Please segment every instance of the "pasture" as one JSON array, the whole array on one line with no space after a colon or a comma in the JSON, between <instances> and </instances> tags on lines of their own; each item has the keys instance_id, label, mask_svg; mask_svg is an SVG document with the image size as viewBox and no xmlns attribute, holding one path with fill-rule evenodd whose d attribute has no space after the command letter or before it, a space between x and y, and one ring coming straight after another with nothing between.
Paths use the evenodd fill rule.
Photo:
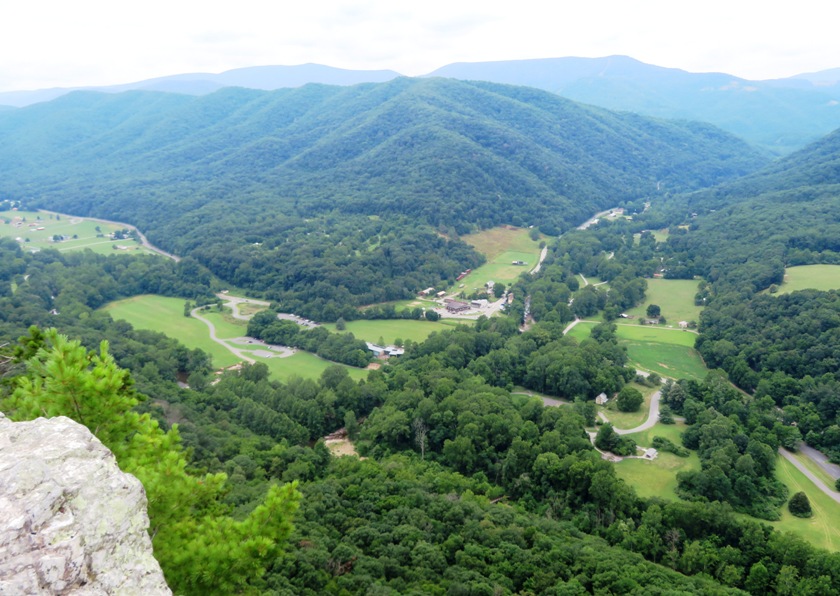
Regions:
<instances>
[{"instance_id":1,"label":"pasture","mask_svg":"<svg viewBox=\"0 0 840 596\"><path fill-rule=\"evenodd\" d=\"M477 268L456 284L456 288L463 283L465 292L470 293L477 288L482 288L487 281L501 282L508 286L515 281L520 275L534 268L539 261L540 253L539 241L531 240L528 229L503 226L460 237L463 241L472 246L487 258L487 263ZM513 261L524 261L526 265L512 265Z\"/></svg>"},{"instance_id":2,"label":"pasture","mask_svg":"<svg viewBox=\"0 0 840 596\"><path fill-rule=\"evenodd\" d=\"M108 312L114 320L125 320L135 328L156 331L178 340L190 349L198 348L210 354L214 367L226 367L237 363L241 360L223 346L213 341L210 337L208 327L198 319L183 316L184 299L150 295L141 295L107 304L101 310Z\"/></svg>"},{"instance_id":3,"label":"pasture","mask_svg":"<svg viewBox=\"0 0 840 596\"><path fill-rule=\"evenodd\" d=\"M634 412L623 412L618 409L616 400L611 398L605 406L596 406L597 410L603 413L607 418L616 428L623 429L631 429L643 423L648 417L652 395L659 390L659 387L649 387L632 382L628 385L641 392L644 397L644 402L638 411Z\"/></svg>"},{"instance_id":4,"label":"pasture","mask_svg":"<svg viewBox=\"0 0 840 596\"><path fill-rule=\"evenodd\" d=\"M694 306L694 298L700 282L696 280L677 280L655 278L646 280L648 285L645 300L643 304L627 311L628 314L637 318L644 318L647 306L651 304L660 305L661 313L666 319L668 324L676 327L679 321L699 321L699 317L702 307Z\"/></svg>"},{"instance_id":5,"label":"pasture","mask_svg":"<svg viewBox=\"0 0 840 596\"><path fill-rule=\"evenodd\" d=\"M657 497L672 500L679 500L676 491L677 485L676 474L681 471L700 470L700 459L693 450L688 458L682 458L670 453L660 452L655 460L633 459L625 459L615 464L615 470L618 476L634 488L642 498ZM654 436L663 436L681 446L681 441L680 437L685 428L684 422L673 425L658 424L647 431L630 435L641 446L650 448Z\"/></svg>"},{"instance_id":6,"label":"pasture","mask_svg":"<svg viewBox=\"0 0 840 596\"><path fill-rule=\"evenodd\" d=\"M840 289L840 265L804 265L785 269L784 281L779 287L779 293L789 293L800 290L809 289L813 289L825 291L835 289Z\"/></svg>"},{"instance_id":7,"label":"pasture","mask_svg":"<svg viewBox=\"0 0 840 596\"><path fill-rule=\"evenodd\" d=\"M700 380L705 377L707 370L699 354L693 347L697 335L691 332L657 326L644 326L636 324L617 324L617 335L620 345L627 347L629 361L640 369L659 374L664 377L693 379ZM596 323L592 322L580 322L567 334L581 341L589 336L592 328Z\"/></svg>"},{"instance_id":8,"label":"pasture","mask_svg":"<svg viewBox=\"0 0 840 596\"><path fill-rule=\"evenodd\" d=\"M463 321L447 320L443 319L436 322L423 320L401 319L384 319L380 320L359 320L346 322L346 331L353 333L355 337L372 343L377 343L381 337L386 345L393 345L396 339L409 340L419 343L425 340L432 332L451 329ZM336 332L335 323L322 325L332 332Z\"/></svg>"},{"instance_id":9,"label":"pasture","mask_svg":"<svg viewBox=\"0 0 840 596\"><path fill-rule=\"evenodd\" d=\"M799 518L792 515L787 509L787 505L783 506L781 520L774 522L767 522L777 530L795 533L813 545L833 551L840 551L840 506L821 491L811 482L794 466L779 455L776 460L776 476L789 488L790 496L799 491L804 491L808 497L814 514L811 518Z\"/></svg>"},{"instance_id":10,"label":"pasture","mask_svg":"<svg viewBox=\"0 0 840 596\"><path fill-rule=\"evenodd\" d=\"M110 240L107 235L122 228L119 224L98 222L79 217L41 212L4 211L0 213L0 237L22 238L21 246L26 250L38 250L52 248L61 252L88 249L100 254L155 254L131 239L119 240ZM53 240L56 235L66 239L58 241Z\"/></svg>"},{"instance_id":11,"label":"pasture","mask_svg":"<svg viewBox=\"0 0 840 596\"><path fill-rule=\"evenodd\" d=\"M100 309L109 313L113 318L128 321L134 328L156 331L178 340L190 349L198 348L211 355L213 367L228 367L242 360L223 345L211 339L208 326L197 318L183 316L185 299L150 295L142 295L110 303ZM267 365L274 379L285 380L295 375L307 378L318 378L325 369L336 364L310 353L300 351L287 358L266 358L258 356L246 347L237 345L241 353ZM218 312L214 308L199 313L214 325L218 338L225 340L245 336L248 325L243 321L238 321L225 312ZM338 364L348 370L353 380L364 378L368 371Z\"/></svg>"}]
</instances>

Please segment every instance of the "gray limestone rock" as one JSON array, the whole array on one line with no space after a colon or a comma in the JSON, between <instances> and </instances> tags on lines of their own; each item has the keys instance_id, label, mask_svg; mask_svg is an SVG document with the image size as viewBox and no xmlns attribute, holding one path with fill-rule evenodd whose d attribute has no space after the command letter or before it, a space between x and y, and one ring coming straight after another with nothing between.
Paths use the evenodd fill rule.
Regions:
<instances>
[{"instance_id":1,"label":"gray limestone rock","mask_svg":"<svg viewBox=\"0 0 840 596\"><path fill-rule=\"evenodd\" d=\"M112 453L83 426L65 417L14 423L0 414L0 595L59 594L95 595L104 594L172 594L153 555L148 530L145 490L135 477L120 470Z\"/></svg>"}]
</instances>

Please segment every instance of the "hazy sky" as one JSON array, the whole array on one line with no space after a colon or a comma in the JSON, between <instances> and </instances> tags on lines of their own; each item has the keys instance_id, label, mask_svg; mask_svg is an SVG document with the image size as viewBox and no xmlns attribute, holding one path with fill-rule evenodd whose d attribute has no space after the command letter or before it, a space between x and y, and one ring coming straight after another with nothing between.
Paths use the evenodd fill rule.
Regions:
<instances>
[{"instance_id":1,"label":"hazy sky","mask_svg":"<svg viewBox=\"0 0 840 596\"><path fill-rule=\"evenodd\" d=\"M317 63L352 69L391 69L407 75L424 74L452 62L624 54L652 64L697 72L720 71L751 79L775 78L840 66L840 43L834 11L826 0L799 0L795 2L740 0L692 2L673 0L504 0L430 0L411 2L396 0L17 0L7 0L0 11L0 91L49 87L117 84L183 72L217 72L245 66Z\"/></svg>"}]
</instances>

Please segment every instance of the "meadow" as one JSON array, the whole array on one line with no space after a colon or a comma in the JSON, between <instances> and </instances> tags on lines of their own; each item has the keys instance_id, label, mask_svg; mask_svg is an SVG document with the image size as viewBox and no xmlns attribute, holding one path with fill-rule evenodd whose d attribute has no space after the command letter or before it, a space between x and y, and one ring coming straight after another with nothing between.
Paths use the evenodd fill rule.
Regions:
<instances>
[{"instance_id":1,"label":"meadow","mask_svg":"<svg viewBox=\"0 0 840 596\"><path fill-rule=\"evenodd\" d=\"M101 309L109 313L113 318L127 321L135 328L160 332L178 340L190 349L198 348L210 354L213 366L217 368L226 367L241 362L239 358L224 346L211 340L208 326L197 318L183 316L185 299L150 295L142 295L110 303ZM243 346L236 346L243 354L267 365L273 378L283 380L296 376L308 378L318 378L325 369L336 364L310 353L299 351L287 358L266 358L258 356ZM200 315L212 322L220 339L230 339L246 335L247 323L234 319L227 312L210 309ZM367 376L366 370L338 364L348 370L351 377L357 380Z\"/></svg>"},{"instance_id":2,"label":"meadow","mask_svg":"<svg viewBox=\"0 0 840 596\"><path fill-rule=\"evenodd\" d=\"M806 492L814 512L813 517L805 519L790 515L786 505L782 507L780 520L774 522L760 521L772 525L777 530L791 532L819 547L834 551L840 550L840 507L822 492L788 461L779 456L776 460L776 476L788 487L791 496L798 491ZM678 500L676 492L677 483L676 476L678 472L700 469L700 460L693 450L688 458L680 458L672 454L660 452L657 458L651 461L640 459L626 459L615 464L616 474L634 488L641 497L659 497L672 500ZM654 436L662 436L681 445L681 435L686 427L684 423L679 422L674 425L658 424L649 430L631 435L640 446L650 446ZM743 519L755 519L742 514Z\"/></svg>"},{"instance_id":3,"label":"meadow","mask_svg":"<svg viewBox=\"0 0 840 596\"><path fill-rule=\"evenodd\" d=\"M789 293L800 290L808 289L825 290L840 289L840 265L821 265L808 265L785 268L784 282L779 286L778 293Z\"/></svg>"},{"instance_id":4,"label":"meadow","mask_svg":"<svg viewBox=\"0 0 840 596\"><path fill-rule=\"evenodd\" d=\"M393 345L396 339L409 340L419 343L425 340L432 332L448 330L459 324L463 324L463 321L442 319L436 322L422 320L400 319L385 319L381 320L357 320L346 323L346 331L353 333L355 337L372 343L378 343L381 338L386 345ZM334 323L323 324L328 330L335 332L336 328ZM469 320L467 323L472 324Z\"/></svg>"},{"instance_id":5,"label":"meadow","mask_svg":"<svg viewBox=\"0 0 840 596\"><path fill-rule=\"evenodd\" d=\"M662 315L666 318L669 325L677 326L679 321L699 321L699 317L702 307L694 305L694 297L698 290L699 280L677 280L654 278L646 280L648 285L644 303L627 311L628 314L637 318L644 318L648 305L653 304L660 306Z\"/></svg>"},{"instance_id":6,"label":"meadow","mask_svg":"<svg viewBox=\"0 0 840 596\"><path fill-rule=\"evenodd\" d=\"M487 263L477 268L457 283L456 287L464 283L464 290L469 293L484 286L487 281L501 282L508 286L522 274L534 268L539 261L540 253L539 240L535 241L530 238L528 229L503 226L460 237L463 241L472 246L487 258ZM513 261L524 261L526 265L512 265Z\"/></svg>"},{"instance_id":7,"label":"meadow","mask_svg":"<svg viewBox=\"0 0 840 596\"><path fill-rule=\"evenodd\" d=\"M776 476L789 488L791 497L794 493L801 491L805 492L810 502L814 515L810 518L798 518L789 513L787 506L783 506L781 520L774 522L769 522L775 529L795 533L813 545L833 551L840 551L840 506L821 491L811 482L792 464L779 455L776 460Z\"/></svg>"},{"instance_id":8,"label":"meadow","mask_svg":"<svg viewBox=\"0 0 840 596\"><path fill-rule=\"evenodd\" d=\"M615 464L615 470L618 476L634 488L641 497L658 497L671 500L679 500L676 491L677 485L676 474L681 471L700 470L700 459L693 450L688 458L682 458L670 453L660 452L655 460L635 459L625 459ZM681 446L681 434L686 428L684 422L673 425L656 424L653 428L643 432L627 435L635 439L638 445L645 447L650 447L654 436L662 436Z\"/></svg>"},{"instance_id":9,"label":"meadow","mask_svg":"<svg viewBox=\"0 0 840 596\"><path fill-rule=\"evenodd\" d=\"M110 240L107 235L124 227L118 224L99 222L67 215L41 212L2 211L0 215L0 237L20 238L25 241L21 244L28 250L38 250L52 248L61 252L88 249L100 254L156 254L131 239L121 240ZM63 236L66 240L54 241L54 236ZM120 250L115 246L126 247Z\"/></svg>"},{"instance_id":10,"label":"meadow","mask_svg":"<svg viewBox=\"0 0 840 596\"><path fill-rule=\"evenodd\" d=\"M707 370L699 354L693 347L697 335L692 332L650 325L626 324L617 324L617 335L620 344L627 347L629 361L640 369L659 374L664 377L693 379L700 380L705 377ZM567 334L581 341L588 337L595 322L583 322L578 324Z\"/></svg>"},{"instance_id":11,"label":"meadow","mask_svg":"<svg viewBox=\"0 0 840 596\"><path fill-rule=\"evenodd\" d=\"M659 387L649 387L633 382L628 385L636 389L642 393L644 397L644 402L638 411L634 412L621 412L617 406L616 399L611 399L605 406L596 406L597 410L603 413L607 418L616 428L623 429L631 429L643 423L648 417L652 395L659 390Z\"/></svg>"}]
</instances>

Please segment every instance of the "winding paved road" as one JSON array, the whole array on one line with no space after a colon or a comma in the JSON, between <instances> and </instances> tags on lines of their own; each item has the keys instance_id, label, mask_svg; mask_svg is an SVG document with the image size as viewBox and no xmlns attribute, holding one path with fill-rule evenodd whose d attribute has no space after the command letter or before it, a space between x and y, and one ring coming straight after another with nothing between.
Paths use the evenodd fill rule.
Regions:
<instances>
[{"instance_id":1,"label":"winding paved road","mask_svg":"<svg viewBox=\"0 0 840 596\"><path fill-rule=\"evenodd\" d=\"M207 325L209 329L211 339L215 342L229 350L232 353L239 358L252 364L256 363L256 360L246 355L240 350L232 346L225 341L219 338L216 333L216 329L213 323L199 314L203 307L197 307L190 312L191 316L201 321Z\"/></svg>"},{"instance_id":2,"label":"winding paved road","mask_svg":"<svg viewBox=\"0 0 840 596\"><path fill-rule=\"evenodd\" d=\"M840 477L840 466L829 462L828 457L823 453L809 446L805 442L800 442L797 448L802 453L821 468L824 472L836 480Z\"/></svg>"},{"instance_id":3,"label":"winding paved road","mask_svg":"<svg viewBox=\"0 0 840 596\"><path fill-rule=\"evenodd\" d=\"M661 391L657 391L652 395L651 400L649 414L647 420L637 427L630 429L622 429L614 428L615 432L620 435L638 433L650 429L659 421L659 406L661 395Z\"/></svg>"}]
</instances>

